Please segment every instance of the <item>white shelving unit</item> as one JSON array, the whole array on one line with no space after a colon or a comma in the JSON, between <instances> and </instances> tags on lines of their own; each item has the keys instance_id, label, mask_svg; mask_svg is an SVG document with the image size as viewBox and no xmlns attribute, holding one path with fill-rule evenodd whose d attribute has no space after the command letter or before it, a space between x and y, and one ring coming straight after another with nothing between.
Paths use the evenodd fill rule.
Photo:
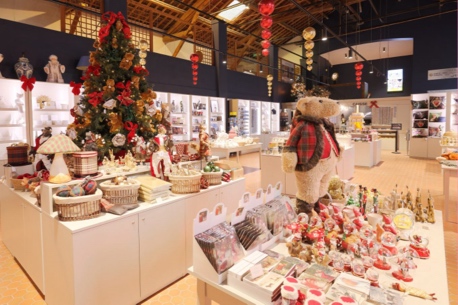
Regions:
<instances>
[{"instance_id":1,"label":"white shelving unit","mask_svg":"<svg viewBox=\"0 0 458 305\"><path fill-rule=\"evenodd\" d=\"M6 79L0 79L0 111L3 115L0 115L0 162L6 163L7 157L7 152L6 147L7 147L14 143L21 142L27 142L30 144L27 134L26 128L27 116L27 101L26 99L27 93L21 88L22 82L18 80Z\"/></svg>"},{"instance_id":2,"label":"white shelving unit","mask_svg":"<svg viewBox=\"0 0 458 305\"><path fill-rule=\"evenodd\" d=\"M56 135L66 131L68 124L73 121L70 111L78 101L79 97L74 95L71 91L72 89L68 84L44 82L36 82L34 88L30 93L30 100L32 112L32 116L31 120L32 124L32 139L34 139L41 134L44 127L50 126L53 130L53 135ZM44 104L41 109L37 101L41 96L46 96L50 102L48 104Z\"/></svg>"},{"instance_id":3,"label":"white shelving unit","mask_svg":"<svg viewBox=\"0 0 458 305\"><path fill-rule=\"evenodd\" d=\"M458 93L451 93L450 96L449 109L448 114L449 112L450 116L448 120L449 124L449 126L447 130L458 132Z\"/></svg>"},{"instance_id":4,"label":"white shelving unit","mask_svg":"<svg viewBox=\"0 0 458 305\"><path fill-rule=\"evenodd\" d=\"M209 131L209 97L201 96L191 96L191 112L190 110L191 118L191 140L199 140L199 127L201 124L205 125L206 131Z\"/></svg>"},{"instance_id":5,"label":"white shelving unit","mask_svg":"<svg viewBox=\"0 0 458 305\"><path fill-rule=\"evenodd\" d=\"M273 133L279 131L280 125L280 104L278 103L265 102L261 102L261 133Z\"/></svg>"},{"instance_id":6,"label":"white shelving unit","mask_svg":"<svg viewBox=\"0 0 458 305\"><path fill-rule=\"evenodd\" d=\"M210 97L209 100L210 121L209 123L210 129L208 130L210 134L214 132L226 132L226 113L225 115L226 110L225 99L217 97Z\"/></svg>"},{"instance_id":7,"label":"white shelving unit","mask_svg":"<svg viewBox=\"0 0 458 305\"><path fill-rule=\"evenodd\" d=\"M190 111L191 107L190 102L190 96L181 94L173 93L169 93L169 106L171 111L170 120L172 127L172 131L174 140L179 141L187 141L191 140Z\"/></svg>"},{"instance_id":8,"label":"white shelving unit","mask_svg":"<svg viewBox=\"0 0 458 305\"><path fill-rule=\"evenodd\" d=\"M238 120L239 134L243 136L248 136L250 133L250 101L246 100L240 100L239 98L238 103Z\"/></svg>"},{"instance_id":9,"label":"white shelving unit","mask_svg":"<svg viewBox=\"0 0 458 305\"><path fill-rule=\"evenodd\" d=\"M250 101L250 136L254 136L262 134L261 133L261 102L257 101Z\"/></svg>"}]
</instances>

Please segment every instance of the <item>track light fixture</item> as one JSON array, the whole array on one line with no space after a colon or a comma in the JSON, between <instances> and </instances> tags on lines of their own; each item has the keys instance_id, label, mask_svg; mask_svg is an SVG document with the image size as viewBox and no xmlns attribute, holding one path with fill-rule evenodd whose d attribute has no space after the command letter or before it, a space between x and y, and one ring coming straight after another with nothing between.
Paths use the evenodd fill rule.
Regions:
<instances>
[{"instance_id":1,"label":"track light fixture","mask_svg":"<svg viewBox=\"0 0 458 305\"><path fill-rule=\"evenodd\" d=\"M263 66L261 63L260 66L259 72L262 73L263 73Z\"/></svg>"},{"instance_id":2,"label":"track light fixture","mask_svg":"<svg viewBox=\"0 0 458 305\"><path fill-rule=\"evenodd\" d=\"M371 64L369 73L372 74L374 73L374 70L372 64Z\"/></svg>"},{"instance_id":3,"label":"track light fixture","mask_svg":"<svg viewBox=\"0 0 458 305\"><path fill-rule=\"evenodd\" d=\"M327 41L328 37L327 36L327 29L325 28L323 29L322 30L322 41Z\"/></svg>"},{"instance_id":4,"label":"track light fixture","mask_svg":"<svg viewBox=\"0 0 458 305\"><path fill-rule=\"evenodd\" d=\"M386 52L386 47L383 47L382 50L382 52Z\"/></svg>"},{"instance_id":5,"label":"track light fixture","mask_svg":"<svg viewBox=\"0 0 458 305\"><path fill-rule=\"evenodd\" d=\"M226 56L224 53L222 56L222 64L226 64L227 62Z\"/></svg>"},{"instance_id":6,"label":"track light fixture","mask_svg":"<svg viewBox=\"0 0 458 305\"><path fill-rule=\"evenodd\" d=\"M350 48L349 47L348 59L352 59L353 57L353 50Z\"/></svg>"}]
</instances>

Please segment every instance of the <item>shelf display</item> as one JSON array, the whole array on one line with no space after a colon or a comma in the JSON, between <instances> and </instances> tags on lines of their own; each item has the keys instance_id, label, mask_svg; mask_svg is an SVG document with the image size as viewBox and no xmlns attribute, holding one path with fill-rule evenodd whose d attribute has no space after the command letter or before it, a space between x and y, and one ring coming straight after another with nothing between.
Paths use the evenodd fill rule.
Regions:
<instances>
[{"instance_id":1,"label":"shelf display","mask_svg":"<svg viewBox=\"0 0 458 305\"><path fill-rule=\"evenodd\" d=\"M27 143L26 124L26 95L21 87L21 83L19 80L5 79L0 79L0 111L2 115L0 118L0 160L7 160L7 147L14 143L21 142Z\"/></svg>"},{"instance_id":2,"label":"shelf display","mask_svg":"<svg viewBox=\"0 0 458 305\"><path fill-rule=\"evenodd\" d=\"M250 114L249 101L247 100L238 100L238 129L239 135L244 136L248 136L250 133Z\"/></svg>"},{"instance_id":3,"label":"shelf display","mask_svg":"<svg viewBox=\"0 0 458 305\"><path fill-rule=\"evenodd\" d=\"M42 129L46 127L52 127L54 135L55 134L65 133L67 127L73 120L70 111L74 106L76 101L79 97L74 95L71 91L71 87L67 84L63 84L46 82L36 82L34 88L31 92L32 114L33 129L32 134L33 140L42 133Z\"/></svg>"},{"instance_id":4,"label":"shelf display","mask_svg":"<svg viewBox=\"0 0 458 305\"><path fill-rule=\"evenodd\" d=\"M191 140L195 141L199 139L199 127L204 124L205 130L209 130L209 99L208 97L200 96L191 96Z\"/></svg>"},{"instance_id":5,"label":"shelf display","mask_svg":"<svg viewBox=\"0 0 458 305\"><path fill-rule=\"evenodd\" d=\"M171 93L169 95L169 110L171 111L170 116L170 120L172 128L173 139L177 141L183 141L190 140L190 120L189 113L191 108L190 105L190 96L181 94Z\"/></svg>"},{"instance_id":6,"label":"shelf display","mask_svg":"<svg viewBox=\"0 0 458 305\"><path fill-rule=\"evenodd\" d=\"M209 99L210 121L210 127L209 131L210 135L215 136L217 132L226 132L226 126L225 122L226 118L225 111L225 98L211 97Z\"/></svg>"},{"instance_id":7,"label":"shelf display","mask_svg":"<svg viewBox=\"0 0 458 305\"><path fill-rule=\"evenodd\" d=\"M261 102L255 101L250 101L250 135L257 135L261 134Z\"/></svg>"},{"instance_id":8,"label":"shelf display","mask_svg":"<svg viewBox=\"0 0 458 305\"><path fill-rule=\"evenodd\" d=\"M458 132L458 93L453 93L452 95L451 93L450 108L450 126L449 130L456 132Z\"/></svg>"},{"instance_id":9,"label":"shelf display","mask_svg":"<svg viewBox=\"0 0 458 305\"><path fill-rule=\"evenodd\" d=\"M279 131L280 125L280 107L279 103L263 102L261 102L261 132L264 133L271 133Z\"/></svg>"}]
</instances>

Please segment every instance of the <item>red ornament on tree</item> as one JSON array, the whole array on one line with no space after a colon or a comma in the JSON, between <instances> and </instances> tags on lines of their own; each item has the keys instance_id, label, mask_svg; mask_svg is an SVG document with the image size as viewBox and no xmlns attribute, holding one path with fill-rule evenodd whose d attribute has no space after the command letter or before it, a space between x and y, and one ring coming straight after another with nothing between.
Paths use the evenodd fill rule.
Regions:
<instances>
[{"instance_id":1,"label":"red ornament on tree","mask_svg":"<svg viewBox=\"0 0 458 305\"><path fill-rule=\"evenodd\" d=\"M261 15L265 15L264 16L272 14L275 8L275 5L274 0L261 0L258 4L258 9Z\"/></svg>"},{"instance_id":2,"label":"red ornament on tree","mask_svg":"<svg viewBox=\"0 0 458 305\"><path fill-rule=\"evenodd\" d=\"M198 76L198 70L197 72L198 67L199 55L195 53L193 53L192 55L191 53L190 59L192 63L192 65L191 65L193 72L192 70L193 80L193 85L197 85Z\"/></svg>"}]
</instances>

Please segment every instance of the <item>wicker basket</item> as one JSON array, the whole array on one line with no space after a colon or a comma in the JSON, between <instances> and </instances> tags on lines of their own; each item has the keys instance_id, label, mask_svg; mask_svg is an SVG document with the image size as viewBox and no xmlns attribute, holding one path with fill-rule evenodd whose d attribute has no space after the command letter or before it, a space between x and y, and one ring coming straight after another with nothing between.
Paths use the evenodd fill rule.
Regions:
<instances>
[{"instance_id":1,"label":"wicker basket","mask_svg":"<svg viewBox=\"0 0 458 305\"><path fill-rule=\"evenodd\" d=\"M220 170L219 172L203 172L202 170L202 175L209 183L209 185L218 185L222 183L222 179L221 179L223 171Z\"/></svg>"},{"instance_id":2,"label":"wicker basket","mask_svg":"<svg viewBox=\"0 0 458 305\"><path fill-rule=\"evenodd\" d=\"M193 174L192 175L184 176L170 175L168 176L172 185L171 190L173 193L182 194L195 193L200 192L200 179L202 176L202 174L198 172L193 172Z\"/></svg>"},{"instance_id":3,"label":"wicker basket","mask_svg":"<svg viewBox=\"0 0 458 305\"><path fill-rule=\"evenodd\" d=\"M22 185L22 183L23 179L17 179L11 178L11 183L14 189L15 190L20 191L24 191L26 190L26 186Z\"/></svg>"},{"instance_id":4,"label":"wicker basket","mask_svg":"<svg viewBox=\"0 0 458 305\"><path fill-rule=\"evenodd\" d=\"M111 203L116 205L133 204L138 203L138 190L140 187L140 183L136 180L132 180L133 184L127 185L112 185L110 181L105 181L99 184L100 189L103 191L103 198L107 200Z\"/></svg>"},{"instance_id":5,"label":"wicker basket","mask_svg":"<svg viewBox=\"0 0 458 305\"><path fill-rule=\"evenodd\" d=\"M101 190L97 189L96 193L92 195L88 195L75 197L61 197L53 195L54 202L57 209L58 215L59 220L64 221L73 221L89 219L99 216L101 210L100 205L100 200L103 194Z\"/></svg>"}]
</instances>

